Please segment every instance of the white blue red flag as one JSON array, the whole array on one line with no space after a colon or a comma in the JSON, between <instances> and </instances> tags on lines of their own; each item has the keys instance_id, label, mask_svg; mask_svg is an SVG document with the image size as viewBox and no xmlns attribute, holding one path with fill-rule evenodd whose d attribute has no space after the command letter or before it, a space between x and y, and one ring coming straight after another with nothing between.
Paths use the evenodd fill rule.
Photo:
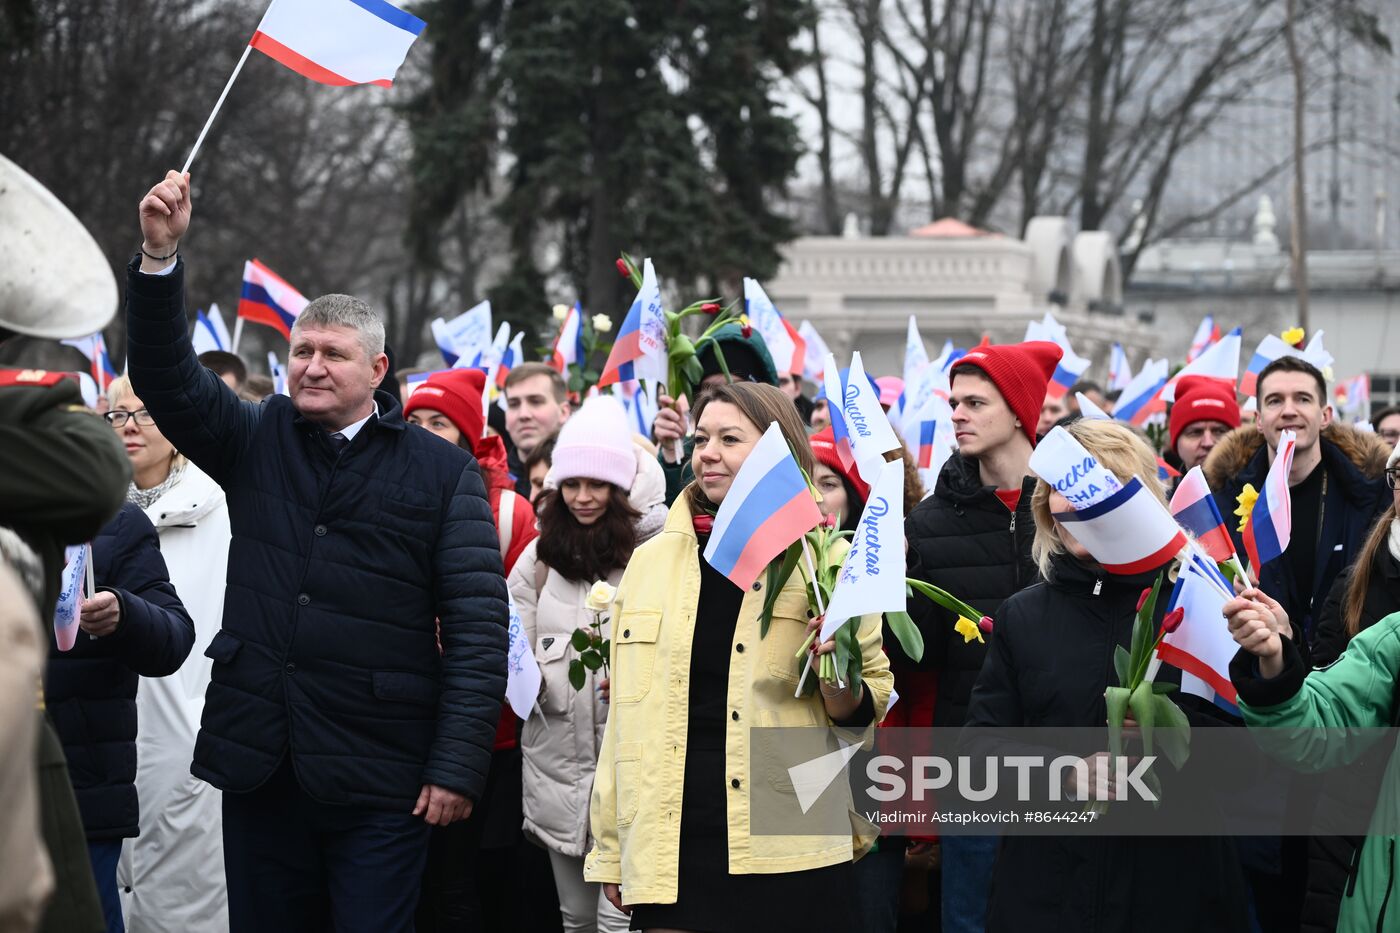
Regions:
<instances>
[{"instance_id":1,"label":"white blue red flag","mask_svg":"<svg viewBox=\"0 0 1400 933\"><path fill-rule=\"evenodd\" d=\"M190 337L197 355L210 351L229 351L232 344L231 338L222 318L217 303L212 303L207 313L202 310L197 311L196 323Z\"/></svg>"},{"instance_id":2,"label":"white blue red flag","mask_svg":"<svg viewBox=\"0 0 1400 933\"><path fill-rule=\"evenodd\" d=\"M1147 361L1128 387L1123 389L1113 411L1114 418L1137 426L1143 425L1155 414L1165 412L1165 403L1160 396L1167 382L1168 366L1166 359Z\"/></svg>"},{"instance_id":3,"label":"white blue red flag","mask_svg":"<svg viewBox=\"0 0 1400 933\"><path fill-rule=\"evenodd\" d=\"M404 399L406 402L413 393L431 377L439 374L443 374L451 372L450 368L436 371L412 374L406 377L407 393Z\"/></svg>"},{"instance_id":4,"label":"white blue red flag","mask_svg":"<svg viewBox=\"0 0 1400 933\"><path fill-rule=\"evenodd\" d=\"M1175 402L1175 386L1183 377L1198 376L1216 379L1233 387L1239 376L1239 365L1242 341L1242 330L1237 327L1211 344L1204 352L1169 379L1162 393L1163 402Z\"/></svg>"},{"instance_id":5,"label":"white blue red flag","mask_svg":"<svg viewBox=\"0 0 1400 933\"><path fill-rule=\"evenodd\" d=\"M868 614L903 611L906 605L904 534L904 467L901 459L886 463L872 486L859 520L829 603L819 638L823 641L829 639L847 620Z\"/></svg>"},{"instance_id":6,"label":"white blue red flag","mask_svg":"<svg viewBox=\"0 0 1400 933\"><path fill-rule=\"evenodd\" d=\"M1338 384L1335 391L1338 409L1345 415L1361 421L1366 421L1369 417L1371 395L1369 375L1364 373L1351 379L1345 380Z\"/></svg>"},{"instance_id":7,"label":"white blue red flag","mask_svg":"<svg viewBox=\"0 0 1400 933\"><path fill-rule=\"evenodd\" d=\"M302 294L257 259L252 259L245 263L242 287L236 317L274 328L290 341L291 329L298 315L309 302Z\"/></svg>"},{"instance_id":8,"label":"white blue red flag","mask_svg":"<svg viewBox=\"0 0 1400 933\"><path fill-rule=\"evenodd\" d=\"M1240 381L1239 391L1248 397L1255 395L1258 375L1269 363L1284 356L1302 356L1301 352L1284 341L1278 335L1270 334L1264 337L1256 348Z\"/></svg>"},{"instance_id":9,"label":"white blue red flag","mask_svg":"<svg viewBox=\"0 0 1400 933\"><path fill-rule=\"evenodd\" d=\"M76 642L88 565L91 560L91 548L90 543L65 547L65 565L62 571L60 589L53 622L56 643L59 650L65 652L71 650Z\"/></svg>"},{"instance_id":10,"label":"white blue red flag","mask_svg":"<svg viewBox=\"0 0 1400 933\"><path fill-rule=\"evenodd\" d=\"M842 410L842 401L845 396L845 375L838 369L833 354L828 354L823 366L823 389L833 433L833 443L839 458L845 469L849 470L856 464L854 449Z\"/></svg>"},{"instance_id":11,"label":"white blue red flag","mask_svg":"<svg viewBox=\"0 0 1400 933\"><path fill-rule=\"evenodd\" d=\"M1182 561L1167 609L1181 608L1185 616L1176 631L1165 635L1157 650L1158 658L1184 672L1181 689L1217 703L1235 714L1236 692L1229 678L1229 665L1238 648L1222 619L1222 608L1233 596L1232 586L1211 561L1192 548L1187 558Z\"/></svg>"},{"instance_id":12,"label":"white blue red flag","mask_svg":"<svg viewBox=\"0 0 1400 933\"><path fill-rule=\"evenodd\" d=\"M823 520L808 483L776 422L771 424L751 451L733 480L718 511L704 556L708 563L742 590L747 591L770 562Z\"/></svg>"},{"instance_id":13,"label":"white blue red flag","mask_svg":"<svg viewBox=\"0 0 1400 933\"><path fill-rule=\"evenodd\" d=\"M1120 342L1115 342L1111 349L1108 371L1108 387L1110 391L1124 389L1130 385L1133 379L1132 367L1129 363L1126 352Z\"/></svg>"},{"instance_id":14,"label":"white blue red flag","mask_svg":"<svg viewBox=\"0 0 1400 933\"><path fill-rule=\"evenodd\" d=\"M506 379L512 369L524 361L523 341L524 333L519 331L513 337L502 355L495 374L495 384L498 389L504 390Z\"/></svg>"},{"instance_id":15,"label":"white blue red flag","mask_svg":"<svg viewBox=\"0 0 1400 933\"><path fill-rule=\"evenodd\" d=\"M889 451L901 449L902 445L880 404L879 394L864 370L860 352L856 351L852 356L851 364L845 375L844 392L840 406L844 426L859 473L867 483L873 485L885 463L884 454Z\"/></svg>"},{"instance_id":16,"label":"white blue red flag","mask_svg":"<svg viewBox=\"0 0 1400 933\"><path fill-rule=\"evenodd\" d=\"M762 336L779 373L804 373L806 351L805 342L797 328L793 327L775 306L758 281L750 278L744 278L743 283L746 314L752 326Z\"/></svg>"},{"instance_id":17,"label":"white blue red flag","mask_svg":"<svg viewBox=\"0 0 1400 933\"><path fill-rule=\"evenodd\" d=\"M600 388L616 383L642 379L662 383L668 376L668 351L666 341L668 329L657 277L650 258L644 260L641 286L622 323L598 382Z\"/></svg>"},{"instance_id":18,"label":"white blue red flag","mask_svg":"<svg viewBox=\"0 0 1400 933\"><path fill-rule=\"evenodd\" d=\"M76 348L89 360L90 373L100 392L105 391L107 385L118 375L105 346L105 340L101 331L87 336L60 340L64 344Z\"/></svg>"},{"instance_id":19,"label":"white blue red flag","mask_svg":"<svg viewBox=\"0 0 1400 933\"><path fill-rule=\"evenodd\" d=\"M492 339L492 313L490 301L483 301L450 320L436 318L429 324L436 343L449 368L457 366L487 370Z\"/></svg>"},{"instance_id":20,"label":"white blue red flag","mask_svg":"<svg viewBox=\"0 0 1400 933\"><path fill-rule=\"evenodd\" d=\"M385 0L275 0L268 8L248 45L305 77L323 84L340 86L366 84L389 87L415 39L422 33L426 23Z\"/></svg>"},{"instance_id":21,"label":"white blue red flag","mask_svg":"<svg viewBox=\"0 0 1400 933\"><path fill-rule=\"evenodd\" d=\"M1047 397L1062 398L1090 367L1090 361L1075 354L1068 338L1066 329L1048 310L1040 322L1033 321L1028 322L1025 341L1047 341L1055 343L1062 349L1063 354L1047 386Z\"/></svg>"},{"instance_id":22,"label":"white blue red flag","mask_svg":"<svg viewBox=\"0 0 1400 933\"><path fill-rule=\"evenodd\" d=\"M1124 483L1104 468L1080 443L1061 427L1056 427L1038 444L1030 460L1031 469L1067 499L1072 510L1053 514L1108 573L1130 575L1160 567L1185 546L1188 540L1167 509L1136 476Z\"/></svg>"},{"instance_id":23,"label":"white blue red flag","mask_svg":"<svg viewBox=\"0 0 1400 933\"><path fill-rule=\"evenodd\" d=\"M287 375L275 352L270 351L267 355L270 375L273 382L273 393L281 395L289 395Z\"/></svg>"},{"instance_id":24,"label":"white blue red flag","mask_svg":"<svg viewBox=\"0 0 1400 933\"><path fill-rule=\"evenodd\" d=\"M549 364L553 368L567 377L569 365L578 365L583 359L585 354L583 341L582 312L580 303L576 302L568 311L562 322L554 343Z\"/></svg>"},{"instance_id":25,"label":"white blue red flag","mask_svg":"<svg viewBox=\"0 0 1400 933\"><path fill-rule=\"evenodd\" d=\"M1224 519L1214 499L1201 466L1197 465L1187 472L1170 499L1170 509L1179 524L1194 537L1198 545L1216 562L1229 561L1234 555L1234 546Z\"/></svg>"},{"instance_id":26,"label":"white blue red flag","mask_svg":"<svg viewBox=\"0 0 1400 933\"><path fill-rule=\"evenodd\" d=\"M1282 555L1288 547L1291 537L1291 503L1288 481L1295 450L1296 434L1286 430L1281 433L1274 459L1258 494L1242 536L1248 557L1257 575L1264 564Z\"/></svg>"},{"instance_id":27,"label":"white blue red flag","mask_svg":"<svg viewBox=\"0 0 1400 933\"><path fill-rule=\"evenodd\" d=\"M825 360L830 354L828 347L816 329L809 321L804 319L800 324L798 330L799 335L805 343L804 362L804 378L814 383L819 383L823 381Z\"/></svg>"},{"instance_id":28,"label":"white blue red flag","mask_svg":"<svg viewBox=\"0 0 1400 933\"><path fill-rule=\"evenodd\" d=\"M1200 323L1194 335L1186 357L1188 363L1192 362L1203 354L1207 348L1220 339L1220 332L1211 315L1206 315Z\"/></svg>"}]
</instances>

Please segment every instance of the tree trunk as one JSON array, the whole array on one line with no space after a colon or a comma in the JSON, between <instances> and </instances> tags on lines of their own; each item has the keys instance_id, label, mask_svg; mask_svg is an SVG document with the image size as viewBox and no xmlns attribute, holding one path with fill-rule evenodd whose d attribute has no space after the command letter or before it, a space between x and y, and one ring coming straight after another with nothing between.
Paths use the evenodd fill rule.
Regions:
<instances>
[{"instance_id":1,"label":"tree trunk","mask_svg":"<svg viewBox=\"0 0 1400 933\"><path fill-rule=\"evenodd\" d=\"M833 128L830 115L830 101L824 56L819 37L819 21L814 20L811 25L813 60L817 82L817 107L820 129L820 147L818 153L818 161L821 177L821 204L823 232L835 236L841 233L843 222L837 198L833 165Z\"/></svg>"},{"instance_id":2,"label":"tree trunk","mask_svg":"<svg viewBox=\"0 0 1400 933\"><path fill-rule=\"evenodd\" d=\"M1285 35L1294 88L1293 116L1294 130L1293 148L1294 178L1292 189L1291 259L1299 316L1299 326L1310 335L1308 283L1306 261L1306 239L1305 134L1305 73L1296 35L1297 0L1288 0L1285 27Z\"/></svg>"}]
</instances>

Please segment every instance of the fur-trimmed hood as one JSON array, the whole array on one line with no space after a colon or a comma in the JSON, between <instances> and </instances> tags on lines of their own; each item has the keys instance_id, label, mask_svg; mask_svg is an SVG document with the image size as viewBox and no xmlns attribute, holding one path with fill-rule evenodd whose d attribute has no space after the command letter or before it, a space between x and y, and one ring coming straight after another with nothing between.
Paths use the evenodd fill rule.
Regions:
<instances>
[{"instance_id":1,"label":"fur-trimmed hood","mask_svg":"<svg viewBox=\"0 0 1400 933\"><path fill-rule=\"evenodd\" d=\"M1213 449L1204 464L1203 469L1211 488L1217 491L1233 487L1236 479L1244 471L1263 445L1264 435L1253 425L1246 425L1230 432ZM1335 422L1322 431L1322 440L1333 447L1367 479L1379 479L1383 474L1390 451L1385 443L1378 435Z\"/></svg>"}]
</instances>

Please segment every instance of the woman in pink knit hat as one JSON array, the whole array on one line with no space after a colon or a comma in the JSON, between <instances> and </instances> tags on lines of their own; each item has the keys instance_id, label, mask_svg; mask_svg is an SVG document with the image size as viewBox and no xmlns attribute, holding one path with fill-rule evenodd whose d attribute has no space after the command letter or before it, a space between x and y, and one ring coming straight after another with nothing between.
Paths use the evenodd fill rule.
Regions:
<instances>
[{"instance_id":1,"label":"woman in pink knit hat","mask_svg":"<svg viewBox=\"0 0 1400 933\"><path fill-rule=\"evenodd\" d=\"M525 549L507 581L543 677L538 711L525 722L522 733L524 830L548 851L566 931L626 931L629 919L601 896L601 885L584 881L583 858L589 847L589 798L608 711L602 670L588 672L583 688L576 690L569 680L569 662L579 656L569 643L576 630L589 631L597 610L589 607L589 594L599 582L615 588L635 548L661 530L665 520L665 477L655 457L634 446L625 411L614 397L600 395L585 402L560 429L538 508L540 536ZM601 614L607 638L606 611Z\"/></svg>"}]
</instances>

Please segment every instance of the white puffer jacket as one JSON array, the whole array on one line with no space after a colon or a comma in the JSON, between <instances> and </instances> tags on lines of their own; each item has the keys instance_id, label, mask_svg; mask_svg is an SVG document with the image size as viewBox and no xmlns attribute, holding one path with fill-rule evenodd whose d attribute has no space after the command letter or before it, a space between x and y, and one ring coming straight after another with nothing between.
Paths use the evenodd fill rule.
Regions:
<instances>
[{"instance_id":1,"label":"white puffer jacket","mask_svg":"<svg viewBox=\"0 0 1400 933\"><path fill-rule=\"evenodd\" d=\"M522 726L523 829L548 848L567 856L582 857L588 850L589 800L608 710L597 689L603 671L591 673L583 688L577 692L568 680L569 661L578 656L570 646L571 633L594 622L593 613L585 607L588 590L595 581L572 582L552 571L543 571L543 584L537 593L537 541L532 541L522 553L507 581L543 677L538 708ZM628 499L641 514L637 524L639 544L660 532L666 519L665 477L655 457L638 450L638 473ZM608 582L615 586L621 579L623 567L608 576ZM609 628L605 617L602 633L608 638Z\"/></svg>"}]
</instances>

